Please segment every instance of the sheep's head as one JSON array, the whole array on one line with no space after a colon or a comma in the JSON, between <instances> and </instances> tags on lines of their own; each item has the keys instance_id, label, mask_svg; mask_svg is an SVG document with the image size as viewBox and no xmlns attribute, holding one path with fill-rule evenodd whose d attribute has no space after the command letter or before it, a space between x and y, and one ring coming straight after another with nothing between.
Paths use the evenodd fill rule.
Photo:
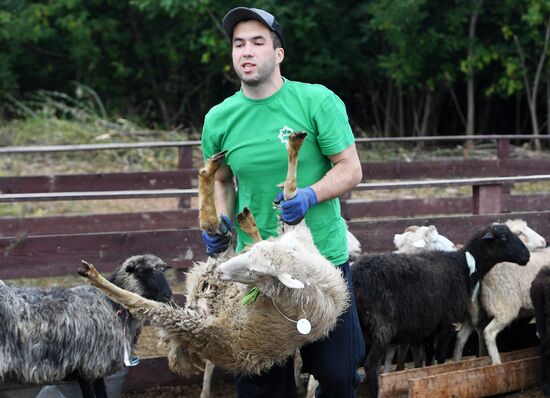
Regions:
<instances>
[{"instance_id":1,"label":"sheep's head","mask_svg":"<svg viewBox=\"0 0 550 398\"><path fill-rule=\"evenodd\" d=\"M123 262L109 277L109 281L120 287L138 294L148 299L164 302L169 302L172 297L172 292L165 275L166 269L170 268L164 261L155 255L147 254L143 255L138 255L130 257Z\"/></svg>"},{"instance_id":2,"label":"sheep's head","mask_svg":"<svg viewBox=\"0 0 550 398\"><path fill-rule=\"evenodd\" d=\"M531 257L528 249L518 236L513 233L505 224L493 224L475 234L465 247L465 250L473 254L478 264L486 263L481 267L482 276L489 270L492 265L501 262L511 262L520 265L526 265Z\"/></svg>"},{"instance_id":3,"label":"sheep's head","mask_svg":"<svg viewBox=\"0 0 550 398\"><path fill-rule=\"evenodd\" d=\"M428 226L410 226L401 234L394 234L394 243L397 249L397 252L404 253L416 253L420 251L430 250L447 251L455 251L456 249L455 245L447 238L439 233L434 225Z\"/></svg>"},{"instance_id":4,"label":"sheep's head","mask_svg":"<svg viewBox=\"0 0 550 398\"><path fill-rule=\"evenodd\" d=\"M305 247L300 241L297 231L293 230L278 238L265 240L257 243L248 251L234 257L218 266L219 276L221 280L238 282L260 288L266 294L278 281L288 288L297 289L304 288L304 283L292 275L293 264L298 264L297 254L306 252Z\"/></svg>"},{"instance_id":5,"label":"sheep's head","mask_svg":"<svg viewBox=\"0 0 550 398\"><path fill-rule=\"evenodd\" d=\"M520 238L530 251L535 251L546 247L546 240L540 235L532 229L528 227L526 221L519 219L514 219L512 220L508 220L504 223L510 228L510 230Z\"/></svg>"}]
</instances>

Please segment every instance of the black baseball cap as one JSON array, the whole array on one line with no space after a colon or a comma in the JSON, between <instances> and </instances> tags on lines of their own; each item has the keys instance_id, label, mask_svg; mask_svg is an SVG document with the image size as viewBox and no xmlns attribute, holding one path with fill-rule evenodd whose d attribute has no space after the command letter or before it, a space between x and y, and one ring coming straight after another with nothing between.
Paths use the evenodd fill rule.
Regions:
<instances>
[{"instance_id":1,"label":"black baseball cap","mask_svg":"<svg viewBox=\"0 0 550 398\"><path fill-rule=\"evenodd\" d=\"M271 31L275 32L281 41L281 45L284 46L284 40L282 27L279 24L273 15L263 10L255 8L238 7L229 11L222 20L222 26L226 34L231 40L235 26L241 21L251 19L257 20L267 26Z\"/></svg>"}]
</instances>

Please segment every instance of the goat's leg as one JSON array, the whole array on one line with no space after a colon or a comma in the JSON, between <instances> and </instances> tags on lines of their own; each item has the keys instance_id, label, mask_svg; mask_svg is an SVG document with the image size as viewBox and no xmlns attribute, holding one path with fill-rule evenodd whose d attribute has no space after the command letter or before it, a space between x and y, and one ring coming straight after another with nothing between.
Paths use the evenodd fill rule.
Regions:
<instances>
[{"instance_id":1,"label":"goat's leg","mask_svg":"<svg viewBox=\"0 0 550 398\"><path fill-rule=\"evenodd\" d=\"M211 361L207 360L206 359L203 375L203 380L202 389L200 394L200 398L210 398L211 394L211 388L212 378L215 366Z\"/></svg>"},{"instance_id":2,"label":"goat's leg","mask_svg":"<svg viewBox=\"0 0 550 398\"><path fill-rule=\"evenodd\" d=\"M220 234L219 227L221 221L217 213L215 203L215 196L214 192L215 188L215 176L216 172L223 163L225 157L226 151L223 151L212 156L208 159L204 167L200 169L198 174L199 200L199 225L201 230L210 234Z\"/></svg>"},{"instance_id":3,"label":"goat's leg","mask_svg":"<svg viewBox=\"0 0 550 398\"><path fill-rule=\"evenodd\" d=\"M300 131L291 133L288 139L287 144L288 162L287 175L283 189L283 196L285 200L292 199L296 195L297 189L297 167L299 151L306 137L307 133Z\"/></svg>"},{"instance_id":4,"label":"goat's leg","mask_svg":"<svg viewBox=\"0 0 550 398\"><path fill-rule=\"evenodd\" d=\"M251 237L254 243L256 243L262 240L257 225L253 216L249 209L246 206L241 213L237 214L237 221L241 229Z\"/></svg>"}]
</instances>

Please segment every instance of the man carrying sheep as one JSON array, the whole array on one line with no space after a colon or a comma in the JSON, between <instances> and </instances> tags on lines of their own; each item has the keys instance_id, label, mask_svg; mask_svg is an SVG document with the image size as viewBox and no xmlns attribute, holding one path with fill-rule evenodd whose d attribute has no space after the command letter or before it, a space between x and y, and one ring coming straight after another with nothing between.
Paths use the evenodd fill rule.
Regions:
<instances>
[{"instance_id":1,"label":"man carrying sheep","mask_svg":"<svg viewBox=\"0 0 550 398\"><path fill-rule=\"evenodd\" d=\"M234 69L241 82L241 90L210 110L205 119L202 137L202 147L205 160L221 150L227 150L226 164L216 172L216 207L222 214L222 235L202 234L208 254L214 256L224 251L229 243L229 233L233 227L231 219L246 206L252 211L263 239L278 235L278 213L273 207L273 200L281 205L281 218L285 223L295 224L305 217L319 251L342 271L352 295L350 307L327 338L302 348L303 370L314 375L319 382L317 397L355 397L359 378L356 369L362 363L365 351L350 280L345 224L340 214L339 196L353 188L363 177L344 103L333 92L322 86L291 81L282 77L280 67L285 55L283 32L275 17L266 11L253 8L239 7L228 12L221 23L231 42ZM285 366L274 367L258 376L237 375L236 380L238 397L273 397L288 398L297 396L293 372L293 362L289 359ZM299 155L298 194L292 199L283 201L277 187L285 178L287 162L286 139L294 131L305 131L308 135ZM236 226L238 252L251 242L250 238Z\"/></svg>"}]
</instances>

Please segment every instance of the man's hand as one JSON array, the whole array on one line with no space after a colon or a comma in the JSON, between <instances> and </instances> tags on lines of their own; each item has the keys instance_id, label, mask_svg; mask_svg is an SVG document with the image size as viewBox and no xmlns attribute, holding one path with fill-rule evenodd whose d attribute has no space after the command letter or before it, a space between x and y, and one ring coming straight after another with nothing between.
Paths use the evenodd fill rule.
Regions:
<instances>
[{"instance_id":1,"label":"man's hand","mask_svg":"<svg viewBox=\"0 0 550 398\"><path fill-rule=\"evenodd\" d=\"M283 200L283 193L281 192L277 195L274 201L275 204L281 204L281 211L282 209L281 217L284 222L290 225L298 224L304 217L310 207L317 204L317 196L311 187L307 187L302 189L298 189L294 198L287 200Z\"/></svg>"},{"instance_id":2,"label":"man's hand","mask_svg":"<svg viewBox=\"0 0 550 398\"><path fill-rule=\"evenodd\" d=\"M222 214L221 217L221 222L219 226L220 234L209 234L205 232L202 232L202 238L205 244L207 254L211 257L216 257L227 249L230 242L230 232L232 227L232 223L229 217Z\"/></svg>"}]
</instances>

